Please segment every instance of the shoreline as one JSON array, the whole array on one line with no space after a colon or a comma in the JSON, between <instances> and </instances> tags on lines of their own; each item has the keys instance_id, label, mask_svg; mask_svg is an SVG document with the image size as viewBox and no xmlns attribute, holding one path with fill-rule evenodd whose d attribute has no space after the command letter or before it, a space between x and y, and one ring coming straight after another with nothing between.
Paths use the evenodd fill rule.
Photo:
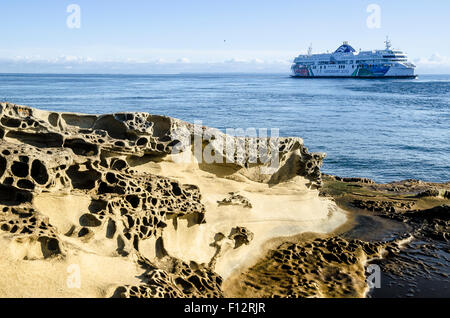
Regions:
<instances>
[{"instance_id":1,"label":"shoreline","mask_svg":"<svg viewBox=\"0 0 450 318\"><path fill-rule=\"evenodd\" d=\"M326 271L328 266L336 266L330 262L320 263L319 258L312 259L301 262L297 262L295 267L291 266L292 258L280 260L277 270L272 271L274 282L265 279L266 275L272 275L264 271L266 267L273 266L273 256L280 252L284 253L286 244L293 244L297 249L312 243L318 246L322 246L321 240L327 240L334 246L333 240L341 238L348 242L357 239L372 243L381 248L372 256L361 255L361 276L353 278L361 282L367 277L368 273L363 273L369 264L373 264L382 268L382 278L381 289L371 288L366 284L359 292L351 297L379 297L383 295L383 290L391 290L396 283L400 286L403 280L402 269L412 266L417 262L410 246L423 239L412 221L404 220L398 221L379 212L370 211L353 205L353 198L357 197L353 191L342 191L342 186L346 184L356 185L361 189L372 186L376 188L386 186L370 183L368 179L348 178L325 176L324 181L323 194L335 199L339 207L347 211L347 222L331 233L324 235L314 233L274 239L269 246L266 256L242 271L235 274L229 282L224 283L225 290L230 289L230 296L247 297L255 295L268 295L280 285L291 286L283 292L298 288L295 284L289 283L291 274L284 276L275 276L276 272L282 271L282 268L299 268L306 266L319 266L321 272ZM408 190L416 193L416 205L427 211L427 208L448 204L449 200L445 197L431 198L422 193L439 194L443 191L423 191L423 188L429 188L440 187L448 190L449 183L433 184L418 182L417 190L410 186ZM449 269L448 264L440 269L434 266L434 260L430 260L429 265L426 258L424 265L434 277L445 276ZM426 297L427 290L422 291L420 282L413 293L409 291L405 292L399 286L398 295L404 297ZM444 282L434 281L436 289L441 291L443 298L449 292ZM335 297L349 297L335 288L331 288L328 292ZM403 194L387 194L393 201L401 199ZM410 207L403 206L403 210L395 212L401 215L407 214ZM432 250L421 252L428 257L433 258ZM235 287L241 280L245 284L237 289ZM412 181L407 180L394 183L399 185ZM319 289L319 297L325 297L323 290ZM379 190L378 194L383 198L386 194ZM448 232L448 221L447 220L447 231L444 227L442 234ZM308 294L303 291L299 293L304 297ZM339 194L330 190L340 189ZM253 283L260 280L265 280L260 284ZM368 192L361 191L364 198ZM337 184L334 178L342 180ZM428 242L433 247L434 240ZM345 266L343 262L339 261L340 266ZM402 263L396 264L400 258ZM243 294L239 293L243 290L247 291ZM261 294L261 287L265 292ZM312 294L307 297L316 297ZM409 274L414 276L414 271ZM422 276L418 271L417 276ZM349 196L352 200L345 198Z\"/></svg>"},{"instance_id":2,"label":"shoreline","mask_svg":"<svg viewBox=\"0 0 450 318\"><path fill-rule=\"evenodd\" d=\"M52 297L117 297L215 297L239 295L249 297L287 296L300 297L366 297L365 267L369 263L379 263L384 250L395 257L402 253L400 242L404 233L447 240L448 223L445 219L446 204L450 203L450 183L439 184L410 180L379 185L369 179L337 177L321 174L320 170L325 154L309 153L301 138L279 137L280 146L269 151L278 154L278 169L266 175L267 163L249 163L248 158L233 158L221 148L218 140L226 135L216 129L192 124L174 118L143 113L123 113L100 115L50 112L8 103L1 103L0 126L0 180L2 191L0 202L4 213L0 218L0 237L7 247L2 253L2 278L5 286L0 291L3 296L38 295ZM79 289L63 288L69 264L75 264L88 280ZM200 136L204 138L200 148L228 162L213 164L201 161L190 141ZM17 268L26 273L26 279L12 279ZM51 267L55 270L54 278L43 276ZM250 138L244 140L246 151L250 151ZM99 264L107 269L114 263L115 271L100 269ZM428 219L429 226L419 220L424 216ZM264 285L255 284L260 278Z\"/></svg>"}]
</instances>

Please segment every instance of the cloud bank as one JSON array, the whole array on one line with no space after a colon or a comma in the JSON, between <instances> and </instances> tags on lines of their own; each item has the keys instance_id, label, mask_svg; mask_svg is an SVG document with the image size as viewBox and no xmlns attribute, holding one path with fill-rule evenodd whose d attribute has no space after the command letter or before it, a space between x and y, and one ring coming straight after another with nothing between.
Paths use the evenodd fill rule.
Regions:
<instances>
[{"instance_id":1,"label":"cloud bank","mask_svg":"<svg viewBox=\"0 0 450 318\"><path fill-rule=\"evenodd\" d=\"M167 74L190 73L289 73L292 59L285 56L280 57L264 58L247 58L237 57L205 62L195 58L182 56L177 57L145 59L141 58L101 59L87 56L65 55L49 58L37 56L17 56L13 58L0 58L0 73L91 73L114 74ZM450 74L450 58L436 53L431 56L411 59L417 66L417 74Z\"/></svg>"},{"instance_id":2,"label":"cloud bank","mask_svg":"<svg viewBox=\"0 0 450 318\"><path fill-rule=\"evenodd\" d=\"M289 72L291 61L281 59L268 61L260 59L245 59L233 58L225 60L221 62L192 62L188 57L181 57L173 61L167 61L163 59L156 59L147 61L132 59L109 61L98 61L90 57L63 56L52 59L43 59L32 57L21 56L13 59L0 59L0 73L110 73L133 74L165 74L188 73L228 73L245 72L268 73L278 73Z\"/></svg>"},{"instance_id":3,"label":"cloud bank","mask_svg":"<svg viewBox=\"0 0 450 318\"><path fill-rule=\"evenodd\" d=\"M415 59L414 62L416 64L418 73L445 74L450 74L450 57L442 56L438 53L434 53L430 58L423 58L425 57Z\"/></svg>"}]
</instances>

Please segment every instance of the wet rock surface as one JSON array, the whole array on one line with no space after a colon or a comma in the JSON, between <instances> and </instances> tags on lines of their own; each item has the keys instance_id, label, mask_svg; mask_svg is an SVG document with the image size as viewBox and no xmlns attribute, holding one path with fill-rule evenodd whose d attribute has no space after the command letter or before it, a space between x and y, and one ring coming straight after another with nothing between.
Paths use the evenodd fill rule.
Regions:
<instances>
[{"instance_id":1,"label":"wet rock surface","mask_svg":"<svg viewBox=\"0 0 450 318\"><path fill-rule=\"evenodd\" d=\"M361 212L366 213L365 219L383 218L395 222L399 225L390 230L385 227L385 237L395 237L402 235L411 235L412 241L408 242L400 249L392 251L382 259L374 261L381 269L382 288L373 290L369 293L369 297L450 297L450 262L449 237L450 229L449 224L450 216L449 201L446 195L450 188L450 183L430 183L417 180L407 180L385 184L366 184L362 182L342 182L333 176L324 176L325 184L322 195L333 197L340 206L357 213ZM362 230L355 231L358 227L343 235L354 237L359 237L363 235L367 238L380 239L360 232L376 232L365 223Z\"/></svg>"},{"instance_id":2,"label":"wet rock surface","mask_svg":"<svg viewBox=\"0 0 450 318\"><path fill-rule=\"evenodd\" d=\"M234 277L232 282L227 282L226 294L241 297L412 297L449 297L450 293L449 215L449 201L445 195L450 187L449 183L438 184L412 180L408 180L381 185L365 178L346 178L324 175L321 195L333 198L341 208L346 209L354 218L354 224L350 229L340 232L338 236L325 236L317 234L310 234L317 239L295 238L270 250L262 260L250 267L244 272ZM367 268L375 264L380 270L380 286L369 286L369 273Z\"/></svg>"},{"instance_id":3,"label":"wet rock surface","mask_svg":"<svg viewBox=\"0 0 450 318\"><path fill-rule=\"evenodd\" d=\"M347 240L341 237L329 237L296 243L284 243L277 248L269 252L265 258L237 277L234 284L238 286L233 288L233 296L244 297L357 297L363 297L367 290L365 271L365 264L368 259L378 258L389 249L396 249L398 245L394 242L380 242L372 243L359 240Z\"/></svg>"}]
</instances>

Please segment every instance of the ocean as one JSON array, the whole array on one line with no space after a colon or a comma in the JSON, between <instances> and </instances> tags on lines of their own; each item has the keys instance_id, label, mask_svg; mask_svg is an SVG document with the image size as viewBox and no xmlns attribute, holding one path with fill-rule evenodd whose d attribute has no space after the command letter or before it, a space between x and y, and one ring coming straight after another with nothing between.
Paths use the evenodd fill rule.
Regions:
<instances>
[{"instance_id":1,"label":"ocean","mask_svg":"<svg viewBox=\"0 0 450 318\"><path fill-rule=\"evenodd\" d=\"M0 74L0 100L49 110L86 113L143 112L171 116L188 121L201 120L203 124L224 130L228 128L278 128L281 136L302 137L310 151L328 153L322 171L326 173L349 177L369 177L380 183L406 179L420 179L426 181L441 182L450 181L450 75L424 75L414 80L388 79L372 80L350 79L294 79L285 74L188 74L166 75L92 75Z\"/></svg>"}]
</instances>

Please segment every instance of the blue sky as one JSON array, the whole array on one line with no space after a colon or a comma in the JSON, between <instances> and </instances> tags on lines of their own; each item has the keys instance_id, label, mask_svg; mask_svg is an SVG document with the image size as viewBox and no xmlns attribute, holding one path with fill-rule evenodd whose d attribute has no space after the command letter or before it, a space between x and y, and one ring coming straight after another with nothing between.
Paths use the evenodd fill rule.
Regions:
<instances>
[{"instance_id":1,"label":"blue sky","mask_svg":"<svg viewBox=\"0 0 450 318\"><path fill-rule=\"evenodd\" d=\"M450 42L447 35L450 30L450 1L446 0L398 0L394 1L320 0L313 1L293 0L166 0L162 1L150 0L107 1L103 0L20 0L16 1L1 1L0 8L2 23L0 34L3 44L0 49L0 72L137 72L160 73L184 71L241 71L282 72L288 70L290 61L294 56L305 51L311 42L316 53L335 49L343 40L347 40L357 49L370 49L383 48L386 34L390 36L394 47L404 50L418 66L418 70L427 73L450 73ZM81 10L81 28L68 28L66 21L70 14L66 11L69 4L78 4ZM366 21L372 13L366 11L370 4L378 4L380 10L380 28L368 28Z\"/></svg>"}]
</instances>

